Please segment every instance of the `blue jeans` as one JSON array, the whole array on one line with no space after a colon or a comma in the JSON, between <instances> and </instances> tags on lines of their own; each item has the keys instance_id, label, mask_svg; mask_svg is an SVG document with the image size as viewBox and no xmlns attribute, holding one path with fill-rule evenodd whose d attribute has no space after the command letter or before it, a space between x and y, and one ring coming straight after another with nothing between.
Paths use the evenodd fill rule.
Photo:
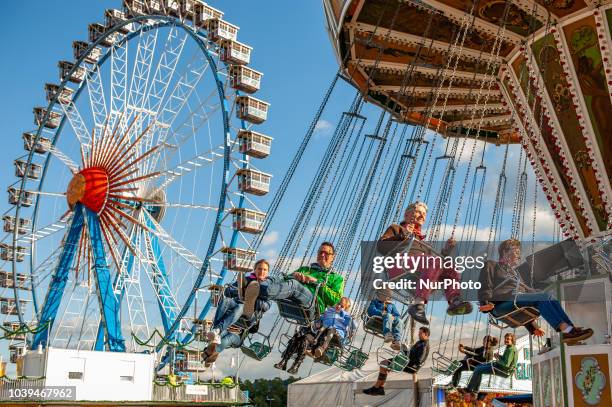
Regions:
<instances>
[{"instance_id":1,"label":"blue jeans","mask_svg":"<svg viewBox=\"0 0 612 407\"><path fill-rule=\"evenodd\" d=\"M238 303L235 298L230 298L222 296L216 310L213 322L213 328L221 329L221 332L225 331L233 324L238 320L241 314L242 310L242 304Z\"/></svg>"},{"instance_id":2,"label":"blue jeans","mask_svg":"<svg viewBox=\"0 0 612 407\"><path fill-rule=\"evenodd\" d=\"M220 352L219 353L228 348L239 348L242 343L240 336L234 333L226 332L221 336L221 343L216 346L216 352Z\"/></svg>"},{"instance_id":3,"label":"blue jeans","mask_svg":"<svg viewBox=\"0 0 612 407\"><path fill-rule=\"evenodd\" d=\"M494 373L493 363L491 362L489 363L481 364L474 369L470 380L466 388L470 392L478 392L482 379L483 374L490 374Z\"/></svg>"},{"instance_id":4,"label":"blue jeans","mask_svg":"<svg viewBox=\"0 0 612 407\"><path fill-rule=\"evenodd\" d=\"M367 311L367 316L381 316L383 324L383 335L387 335L391 331L394 340L399 341L401 340L403 325L396 308L393 304L386 305L386 311L382 316L380 311L371 303Z\"/></svg>"},{"instance_id":5,"label":"blue jeans","mask_svg":"<svg viewBox=\"0 0 612 407\"><path fill-rule=\"evenodd\" d=\"M296 280L290 279L291 280L282 281L270 280L268 284L266 292L260 292L260 295L266 299L276 300L283 299L287 299L291 300L301 307L306 308L310 307L313 300L313 295L311 291L302 284ZM267 299L263 296L267 295Z\"/></svg>"},{"instance_id":6,"label":"blue jeans","mask_svg":"<svg viewBox=\"0 0 612 407\"><path fill-rule=\"evenodd\" d=\"M517 306L522 307L532 307L537 308L541 315L547 322L552 327L557 330L559 329L559 325L564 322L573 327L573 324L568 316L563 309L558 301L548 293L544 292L538 292L534 293L523 293L517 295L515 301ZM493 311L493 315L502 315L513 310L513 301L506 301L504 302L498 303Z\"/></svg>"}]
</instances>

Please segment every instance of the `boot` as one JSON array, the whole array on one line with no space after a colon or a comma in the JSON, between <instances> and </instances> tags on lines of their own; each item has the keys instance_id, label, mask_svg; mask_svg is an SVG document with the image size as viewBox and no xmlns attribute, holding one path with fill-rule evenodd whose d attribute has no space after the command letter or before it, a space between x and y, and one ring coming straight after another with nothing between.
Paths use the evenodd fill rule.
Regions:
<instances>
[{"instance_id":1,"label":"boot","mask_svg":"<svg viewBox=\"0 0 612 407\"><path fill-rule=\"evenodd\" d=\"M303 355L299 355L295 360L291 368L286 371L290 374L297 374L300 366L304 358L304 356Z\"/></svg>"},{"instance_id":2,"label":"boot","mask_svg":"<svg viewBox=\"0 0 612 407\"><path fill-rule=\"evenodd\" d=\"M283 371L287 369L287 361L284 359L280 359L282 360L275 364L274 363L274 367L280 370L284 370Z\"/></svg>"}]
</instances>

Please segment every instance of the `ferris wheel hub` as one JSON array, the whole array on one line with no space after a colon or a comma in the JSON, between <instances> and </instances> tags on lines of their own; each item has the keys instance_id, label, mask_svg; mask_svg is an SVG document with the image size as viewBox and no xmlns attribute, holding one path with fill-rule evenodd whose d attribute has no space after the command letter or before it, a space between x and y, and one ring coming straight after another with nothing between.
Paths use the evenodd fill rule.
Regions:
<instances>
[{"instance_id":1,"label":"ferris wheel hub","mask_svg":"<svg viewBox=\"0 0 612 407\"><path fill-rule=\"evenodd\" d=\"M103 168L97 167L90 167L82 170L78 173L74 175L70 182L66 193L68 204L72 210L78 201L91 210L97 213L102 210L107 200L109 188L109 179L107 171Z\"/></svg>"}]
</instances>

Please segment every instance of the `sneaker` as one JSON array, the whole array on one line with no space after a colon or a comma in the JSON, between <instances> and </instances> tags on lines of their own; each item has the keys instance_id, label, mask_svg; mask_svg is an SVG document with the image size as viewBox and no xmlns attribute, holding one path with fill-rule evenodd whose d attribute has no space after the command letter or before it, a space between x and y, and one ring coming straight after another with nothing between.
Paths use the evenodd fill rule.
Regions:
<instances>
[{"instance_id":1,"label":"sneaker","mask_svg":"<svg viewBox=\"0 0 612 407\"><path fill-rule=\"evenodd\" d=\"M273 365L276 369L283 370L283 371L286 370L286 362L282 361L279 362Z\"/></svg>"},{"instance_id":2,"label":"sneaker","mask_svg":"<svg viewBox=\"0 0 612 407\"><path fill-rule=\"evenodd\" d=\"M313 357L317 359L322 357L325 352L324 348L320 346L316 348L315 349L313 353Z\"/></svg>"},{"instance_id":3,"label":"sneaker","mask_svg":"<svg viewBox=\"0 0 612 407\"><path fill-rule=\"evenodd\" d=\"M391 344L391 349L392 349L396 351L400 351L401 349L401 345L400 341L394 340L393 341Z\"/></svg>"},{"instance_id":4,"label":"sneaker","mask_svg":"<svg viewBox=\"0 0 612 407\"><path fill-rule=\"evenodd\" d=\"M457 315L463 315L472 313L473 308L471 303L463 300L457 297L451 301L447 309L447 314L452 316Z\"/></svg>"},{"instance_id":5,"label":"sneaker","mask_svg":"<svg viewBox=\"0 0 612 407\"><path fill-rule=\"evenodd\" d=\"M384 387L373 387L375 386L368 388L363 390L362 392L367 395L374 396L384 396L385 394Z\"/></svg>"},{"instance_id":6,"label":"sneaker","mask_svg":"<svg viewBox=\"0 0 612 407\"><path fill-rule=\"evenodd\" d=\"M393 334L389 332L390 333L385 334L384 337L384 342L387 343L392 342L393 340Z\"/></svg>"},{"instance_id":7,"label":"sneaker","mask_svg":"<svg viewBox=\"0 0 612 407\"><path fill-rule=\"evenodd\" d=\"M429 325L429 322L426 316L424 304L412 304L408 309L408 311L411 317L416 321L422 324L423 325Z\"/></svg>"},{"instance_id":8,"label":"sneaker","mask_svg":"<svg viewBox=\"0 0 612 407\"><path fill-rule=\"evenodd\" d=\"M299 366L296 366L295 363L292 367L287 370L287 373L292 374L297 374L298 370L299 370Z\"/></svg>"},{"instance_id":9,"label":"sneaker","mask_svg":"<svg viewBox=\"0 0 612 407\"><path fill-rule=\"evenodd\" d=\"M562 342L565 344L571 345L589 338L594 334L593 330L589 328L584 329L578 327L574 327L571 332L562 334Z\"/></svg>"},{"instance_id":10,"label":"sneaker","mask_svg":"<svg viewBox=\"0 0 612 407\"><path fill-rule=\"evenodd\" d=\"M244 293L244 297L243 314L247 320L250 320L255 310L255 304L260 292L260 285L258 281L253 281L247 286Z\"/></svg>"}]
</instances>

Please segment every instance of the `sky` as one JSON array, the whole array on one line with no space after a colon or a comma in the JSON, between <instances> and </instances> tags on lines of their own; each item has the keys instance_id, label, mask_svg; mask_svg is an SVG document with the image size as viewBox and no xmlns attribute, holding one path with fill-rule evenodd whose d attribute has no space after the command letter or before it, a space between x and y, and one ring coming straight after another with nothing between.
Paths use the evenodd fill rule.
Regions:
<instances>
[{"instance_id":1,"label":"sky","mask_svg":"<svg viewBox=\"0 0 612 407\"><path fill-rule=\"evenodd\" d=\"M317 0L302 0L289 3L281 0L252 1L242 0L225 1L210 0L211 5L224 11L227 20L240 27L240 40L255 48L250 66L264 73L262 89L255 95L271 104L268 120L256 130L274 137L271 157L256 164L258 168L273 175L272 193L258 201L259 208L266 208L304 135L338 66L326 29L322 4ZM6 17L0 28L0 38L11 39L2 43L3 62L0 66L0 82L5 96L2 103L2 118L3 144L0 150L0 160L6 167L0 174L0 182L7 186L14 181L12 160L23 154L21 132L33 129L32 107L46 104L43 87L46 82L58 83L57 60L72 59L72 41L87 38L87 23L101 20L105 9L120 7L120 0L102 0L94 1L64 0L44 1L37 0L28 2L9 2L4 9ZM342 111L347 109L354 95L354 90L341 81L322 117L316 126L315 134L281 206L260 248L260 254L274 260L286 238L297 208L301 203ZM553 218L540 191L537 208L537 237L544 240L553 233ZM245 361L240 375L251 377L271 376L279 373L270 366L274 361L270 358L261 363ZM487 159L494 175L503 155L503 148L487 145ZM488 178L483 211L491 210L496 188L497 174ZM219 374L233 372L228 366L230 356L239 354L234 350L219 367ZM518 163L519 149L512 146L508 162ZM489 230L484 225L478 231L478 238L486 239ZM460 162L465 163L472 144L468 142ZM513 170L508 176L508 184L514 186L517 173ZM439 141L434 157L444 152L444 141ZM377 109L369 104L365 110L374 118L377 114ZM528 212L533 213L533 198L527 204ZM484 146L476 142L475 153L480 153ZM439 176L433 180L434 190L439 181ZM367 126L370 131L375 120L370 120ZM8 204L5 200L1 207L8 210ZM532 176L529 191L533 190ZM321 368L315 365L313 372Z\"/></svg>"}]
</instances>

